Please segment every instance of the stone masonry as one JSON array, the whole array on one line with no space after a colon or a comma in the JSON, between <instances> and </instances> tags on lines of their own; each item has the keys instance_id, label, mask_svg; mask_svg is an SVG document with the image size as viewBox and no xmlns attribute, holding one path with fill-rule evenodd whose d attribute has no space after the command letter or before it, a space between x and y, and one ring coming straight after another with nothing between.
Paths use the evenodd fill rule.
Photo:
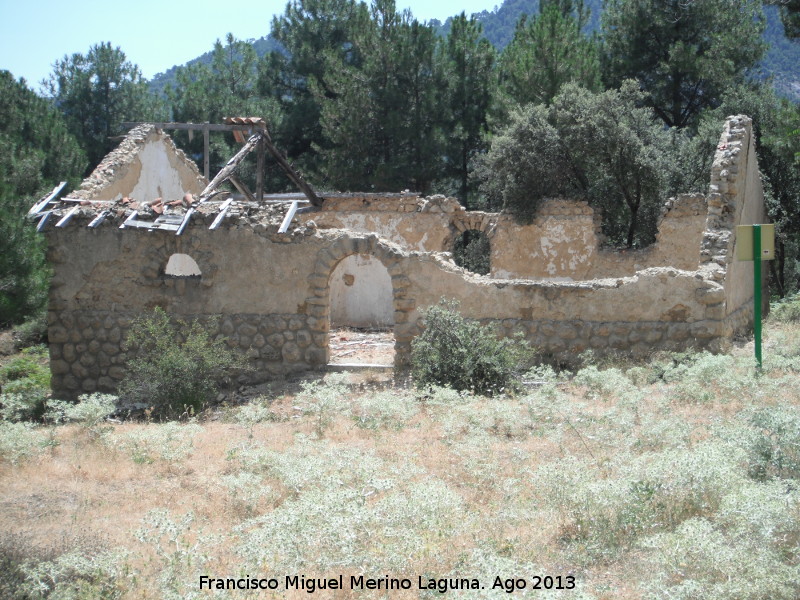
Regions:
<instances>
[{"instance_id":1,"label":"stone masonry","mask_svg":"<svg viewBox=\"0 0 800 600\"><path fill-rule=\"evenodd\" d=\"M686 194L670 200L664 207L656 244L643 250L620 252L603 248L598 216L587 204L559 198L547 201L531 225L518 225L508 215L465 211L456 201L439 196L424 199L414 194L342 194L326 196L323 207L298 214L288 232L277 232L288 205L235 202L216 229L211 229L222 203L208 202L195 211L182 235L143 228L121 228L135 203L143 220L159 216L149 209L158 198L165 215L184 215L187 208L168 195L159 180L184 181L171 194L196 193L196 168L159 132L147 128L136 130L84 189L83 198L105 201L82 206L63 227L44 227L53 274L48 317L54 393L66 397L97 390L114 392L134 351L125 342L131 323L157 306L181 321L200 320L214 337L221 336L230 347L244 354L250 367L240 381L259 382L289 372L325 367L329 360L332 273L343 260L354 255L375 258L387 270L396 343L395 364L407 365L412 340L421 330L421 310L447 297L459 300L462 313L494 328L500 336L521 334L542 352L560 356L589 349L643 354L659 349L703 348L718 351L751 325L752 264L733 261L735 225L764 220L763 196L749 118L740 116L727 120L713 165L709 194ZM450 252L457 237L469 228L485 232L491 243L491 273L477 276L454 265ZM201 275L175 276L164 273L171 255L187 255L196 262ZM109 212L98 227L87 226L102 209ZM139 167L148 165L162 174L154 179ZM64 215L74 203L56 211Z\"/></svg>"}]
</instances>

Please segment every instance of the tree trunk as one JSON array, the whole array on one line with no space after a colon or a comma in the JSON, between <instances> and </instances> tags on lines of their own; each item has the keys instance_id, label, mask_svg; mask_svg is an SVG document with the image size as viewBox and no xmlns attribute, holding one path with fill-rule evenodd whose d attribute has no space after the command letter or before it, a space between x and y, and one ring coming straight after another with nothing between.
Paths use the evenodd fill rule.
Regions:
<instances>
[{"instance_id":1,"label":"tree trunk","mask_svg":"<svg viewBox=\"0 0 800 600\"><path fill-rule=\"evenodd\" d=\"M639 207L637 203L635 206L630 206L631 214L627 238L627 247L630 248L632 247L636 230L638 218L638 211Z\"/></svg>"}]
</instances>

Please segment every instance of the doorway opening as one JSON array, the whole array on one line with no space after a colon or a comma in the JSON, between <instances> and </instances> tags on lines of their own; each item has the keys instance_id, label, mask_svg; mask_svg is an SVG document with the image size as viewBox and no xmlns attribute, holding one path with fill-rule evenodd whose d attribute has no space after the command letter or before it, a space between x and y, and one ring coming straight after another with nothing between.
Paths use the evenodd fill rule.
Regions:
<instances>
[{"instance_id":1,"label":"doorway opening","mask_svg":"<svg viewBox=\"0 0 800 600\"><path fill-rule=\"evenodd\" d=\"M369 254L355 254L346 257L337 265L331 274L329 282L330 292L330 332L329 337L330 365L393 366L395 354L393 286L388 271L381 261Z\"/></svg>"}]
</instances>

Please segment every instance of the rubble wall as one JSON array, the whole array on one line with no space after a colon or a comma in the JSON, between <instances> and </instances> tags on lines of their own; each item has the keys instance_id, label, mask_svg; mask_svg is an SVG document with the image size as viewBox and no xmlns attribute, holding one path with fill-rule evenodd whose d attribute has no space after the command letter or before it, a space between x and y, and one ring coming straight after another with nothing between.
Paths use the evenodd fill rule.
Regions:
<instances>
[{"instance_id":1,"label":"rubble wall","mask_svg":"<svg viewBox=\"0 0 800 600\"><path fill-rule=\"evenodd\" d=\"M411 252L378 237L339 230L323 231L305 228L289 236L232 224L211 232L207 223L194 222L181 237L143 231L119 230L112 221L92 230L77 220L71 227L49 230L49 255L55 271L50 297L49 330L54 392L67 396L95 390L112 391L124 375L132 351L124 342L132 320L158 306L174 317L186 320L201 318L213 336L224 336L229 346L247 355L250 370L242 375L242 381L263 381L278 374L325 366L329 360L328 338L331 314L331 275L342 260L351 255L369 255L383 263L391 278L397 363L408 363L411 340L421 329L421 310L443 297L460 299L464 315L497 325L500 334L522 332L536 347L549 352L573 352L588 348L640 350L694 346L713 349L720 344L721 320L708 318L708 303L716 303L724 293L721 285L696 278L694 273L668 268L646 270L633 277L585 282L555 282L494 279L467 274L444 255ZM174 252L190 255L201 269L200 277L170 277L162 272Z\"/></svg>"},{"instance_id":2,"label":"rubble wall","mask_svg":"<svg viewBox=\"0 0 800 600\"><path fill-rule=\"evenodd\" d=\"M551 246L529 240L538 254L518 255L517 263L533 263L548 274L539 278L476 276L454 265L450 254L412 249L407 238L335 228L335 223L352 225L367 213L392 215L388 198L381 210L364 210L363 198L350 198L352 215L346 209L310 212L290 232L279 235L277 223L248 208L230 214L215 231L208 229L217 213L197 211L180 237L173 232L118 228L128 213L119 207L97 228L86 227L94 213L79 211L65 227L45 227L53 270L48 317L53 390L63 398L94 390L114 391L135 351L124 342L133 320L158 306L177 319L200 319L214 336L223 336L229 346L246 356L250 368L239 377L241 382L260 382L282 373L323 367L328 364L333 275L348 257L369 257L380 262L388 273L398 365L408 364L412 340L422 329L422 311L442 298L459 299L463 315L493 326L501 336L520 332L540 351L557 355L589 350L617 350L641 354L659 349L724 349L733 333L749 326L753 292L751 264L733 262L734 225L763 219L763 202L749 119L737 116L728 122L717 153L710 195L682 195L667 207L657 245L646 253L605 257L596 249L597 220L585 204L552 201L530 231L554 240L553 227L570 222L571 234L559 233L566 257L542 253ZM428 218L441 225L440 240L471 227L508 240L509 248L521 234L499 215L446 210L451 201L412 198L400 200L407 219ZM200 276L177 277L164 274L171 255L184 253L198 264ZM590 252L588 259L569 250Z\"/></svg>"},{"instance_id":3,"label":"rubble wall","mask_svg":"<svg viewBox=\"0 0 800 600\"><path fill-rule=\"evenodd\" d=\"M423 198L415 194L376 195L364 194L328 196L320 210L298 215L298 221L302 223L313 221L316 227L322 229L343 229L363 233L374 233L386 240L410 250L434 252L447 252L452 250L453 236L452 220L454 214L464 214L465 210L456 200L442 196Z\"/></svg>"},{"instance_id":4,"label":"rubble wall","mask_svg":"<svg viewBox=\"0 0 800 600\"><path fill-rule=\"evenodd\" d=\"M716 210L709 218L709 231L726 231L727 236L720 248L720 254L713 260L725 270L726 308L728 314L734 313L741 307L747 305L752 306L754 289L753 282L753 261L736 261L735 256L735 234L737 226L766 222L764 202L747 201L752 198L763 198L763 191L755 151L755 142L749 119L735 118L726 123L716 158L712 167L711 189ZM763 275L766 280L768 270L764 264Z\"/></svg>"},{"instance_id":5,"label":"rubble wall","mask_svg":"<svg viewBox=\"0 0 800 600\"><path fill-rule=\"evenodd\" d=\"M634 250L604 249L600 216L586 202L568 199L550 199L543 202L531 224L520 224L510 215L466 210L454 200L438 196L423 198L413 195L380 196L360 195L327 198L322 209L299 215L299 223L312 223L320 229L345 229L361 233L374 233L406 249L425 252L452 252L456 239L466 230L483 231L490 241L490 277L498 279L545 279L557 281L578 281L598 278L631 276L643 269L667 265L690 270L697 269L708 210L704 194L685 194L666 202L661 216L656 242L647 248Z\"/></svg>"}]
</instances>

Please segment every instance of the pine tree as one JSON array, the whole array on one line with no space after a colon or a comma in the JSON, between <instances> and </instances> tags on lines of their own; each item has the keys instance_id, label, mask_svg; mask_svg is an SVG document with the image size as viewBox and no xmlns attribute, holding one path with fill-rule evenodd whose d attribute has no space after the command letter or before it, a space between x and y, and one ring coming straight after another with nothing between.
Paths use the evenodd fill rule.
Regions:
<instances>
[{"instance_id":1,"label":"pine tree","mask_svg":"<svg viewBox=\"0 0 800 600\"><path fill-rule=\"evenodd\" d=\"M62 178L75 186L87 162L74 136L70 134L60 113L46 100L37 96L22 80L16 81L8 71L0 71L0 326L20 322L42 308L46 300L48 275L44 254L44 239L36 233L32 222L27 220L26 215L32 203Z\"/></svg>"},{"instance_id":2,"label":"pine tree","mask_svg":"<svg viewBox=\"0 0 800 600\"><path fill-rule=\"evenodd\" d=\"M635 78L647 95L647 101L667 126L680 128L695 124L702 109L718 106L724 91L731 86L744 82L748 69L756 65L765 49L761 36L764 26L761 2L754 0L607 0L602 17L603 65L607 85L617 86L626 78Z\"/></svg>"},{"instance_id":3,"label":"pine tree","mask_svg":"<svg viewBox=\"0 0 800 600\"><path fill-rule=\"evenodd\" d=\"M62 112L72 133L76 136L88 156L90 170L114 147L115 143L111 138L119 134L118 124L125 121L158 120L165 115L163 104L151 93L137 66L127 60L123 50L106 42L91 47L85 56L78 53L55 62L53 72L44 83L55 104Z\"/></svg>"},{"instance_id":4,"label":"pine tree","mask_svg":"<svg viewBox=\"0 0 800 600\"><path fill-rule=\"evenodd\" d=\"M462 202L468 204L471 190L469 175L470 160L477 153L485 149L488 130L488 115L494 98L496 81L494 66L496 54L490 43L483 37L480 23L474 18L467 19L463 12L452 20L450 32L445 40L439 44L438 51L443 70L446 113L444 117L445 138L445 177L457 181L458 196Z\"/></svg>"},{"instance_id":5,"label":"pine tree","mask_svg":"<svg viewBox=\"0 0 800 600\"><path fill-rule=\"evenodd\" d=\"M376 0L373 4L369 21L353 34L353 53L361 59L355 64L342 63L335 54L328 52L324 77L311 87L321 108L321 122L325 151L324 171L330 184L340 188L365 188L380 191L396 191L407 188L426 193L441 173L441 104L438 99L442 76L434 57L436 38L433 28L415 21L408 12L396 13L394 0Z\"/></svg>"},{"instance_id":6,"label":"pine tree","mask_svg":"<svg viewBox=\"0 0 800 600\"><path fill-rule=\"evenodd\" d=\"M369 20L369 12L365 3L354 0L293 0L287 4L284 14L273 19L272 34L284 51L275 51L264 56L258 66L258 89L262 96L271 98L279 103L283 117L273 132L275 140L291 159L298 160L301 166L310 171L318 171L321 158L319 152L327 147L320 121L320 97L334 100L337 94L327 86L325 76L332 69L343 65L358 66L360 58L353 42L354 31L362 29ZM318 93L312 91L315 85Z\"/></svg>"},{"instance_id":7,"label":"pine tree","mask_svg":"<svg viewBox=\"0 0 800 600\"><path fill-rule=\"evenodd\" d=\"M522 105L530 103L549 104L565 83L574 82L585 88L596 91L600 89L599 59L595 42L581 32L589 17L588 11L581 2L575 4L569 0L542 2L540 14L529 20L523 15L517 26L513 40L505 49L500 60L501 89L511 104Z\"/></svg>"}]
</instances>

